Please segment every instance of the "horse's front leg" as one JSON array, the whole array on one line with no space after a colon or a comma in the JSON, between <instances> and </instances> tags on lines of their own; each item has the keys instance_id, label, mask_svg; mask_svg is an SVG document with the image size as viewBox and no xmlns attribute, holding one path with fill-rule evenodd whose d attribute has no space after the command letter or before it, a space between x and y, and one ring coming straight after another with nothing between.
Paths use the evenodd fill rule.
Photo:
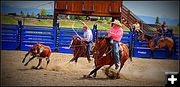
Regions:
<instances>
[{"instance_id":1,"label":"horse's front leg","mask_svg":"<svg viewBox=\"0 0 180 87\"><path fill-rule=\"evenodd\" d=\"M83 53L78 53L77 55L77 52L74 56L69 62L71 62L75 61L76 64L78 59L82 54Z\"/></svg>"},{"instance_id":2,"label":"horse's front leg","mask_svg":"<svg viewBox=\"0 0 180 87\"><path fill-rule=\"evenodd\" d=\"M97 67L91 71L87 77L87 79L88 77L89 79L94 72L96 76L97 70L98 70L103 66L98 66L100 67Z\"/></svg>"},{"instance_id":3,"label":"horse's front leg","mask_svg":"<svg viewBox=\"0 0 180 87\"><path fill-rule=\"evenodd\" d=\"M30 61L36 57L37 56L34 56L30 58L29 61L23 66L27 66L27 65Z\"/></svg>"},{"instance_id":4,"label":"horse's front leg","mask_svg":"<svg viewBox=\"0 0 180 87\"><path fill-rule=\"evenodd\" d=\"M110 66L105 69L105 71L106 71L110 69L112 65L113 65L115 64L111 64ZM94 73L93 77L96 77L97 73L97 71L95 72Z\"/></svg>"},{"instance_id":5,"label":"horse's front leg","mask_svg":"<svg viewBox=\"0 0 180 87\"><path fill-rule=\"evenodd\" d=\"M23 57L22 63L24 63L27 56L28 56L30 52L29 50L27 54L26 52L24 59Z\"/></svg>"}]
</instances>

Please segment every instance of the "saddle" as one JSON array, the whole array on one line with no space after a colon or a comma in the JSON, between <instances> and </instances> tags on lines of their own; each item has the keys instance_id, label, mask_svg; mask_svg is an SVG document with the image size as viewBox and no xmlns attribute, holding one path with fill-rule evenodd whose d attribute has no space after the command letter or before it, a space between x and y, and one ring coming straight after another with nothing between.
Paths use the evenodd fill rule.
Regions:
<instances>
[{"instance_id":1,"label":"saddle","mask_svg":"<svg viewBox=\"0 0 180 87\"><path fill-rule=\"evenodd\" d=\"M107 38L109 39L106 39L108 48L108 53L111 49L113 52L111 53L114 53L113 46L113 40L111 38ZM123 47L120 45L123 43L119 42L118 46L118 50L120 54L120 58L119 56L120 59L123 51ZM114 55L112 55L113 57L114 59Z\"/></svg>"}]
</instances>

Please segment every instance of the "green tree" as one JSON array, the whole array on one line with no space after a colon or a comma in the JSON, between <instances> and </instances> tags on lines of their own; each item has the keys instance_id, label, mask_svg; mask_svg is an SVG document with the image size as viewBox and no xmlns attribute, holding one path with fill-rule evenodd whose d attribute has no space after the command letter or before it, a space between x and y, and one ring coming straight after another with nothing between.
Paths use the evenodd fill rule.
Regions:
<instances>
[{"instance_id":1,"label":"green tree","mask_svg":"<svg viewBox=\"0 0 180 87\"><path fill-rule=\"evenodd\" d=\"M80 19L79 15L75 15L75 19Z\"/></svg>"},{"instance_id":2,"label":"green tree","mask_svg":"<svg viewBox=\"0 0 180 87\"><path fill-rule=\"evenodd\" d=\"M105 18L101 17L100 16L100 20L103 20Z\"/></svg>"},{"instance_id":3,"label":"green tree","mask_svg":"<svg viewBox=\"0 0 180 87\"><path fill-rule=\"evenodd\" d=\"M155 24L160 24L160 22L159 17L156 17L156 21Z\"/></svg>"},{"instance_id":4,"label":"green tree","mask_svg":"<svg viewBox=\"0 0 180 87\"><path fill-rule=\"evenodd\" d=\"M32 12L31 16L34 17L34 12Z\"/></svg>"},{"instance_id":5,"label":"green tree","mask_svg":"<svg viewBox=\"0 0 180 87\"><path fill-rule=\"evenodd\" d=\"M40 14L41 15L47 16L45 15L47 14L45 9L41 9Z\"/></svg>"},{"instance_id":6,"label":"green tree","mask_svg":"<svg viewBox=\"0 0 180 87\"><path fill-rule=\"evenodd\" d=\"M28 11L26 16L29 17L30 17L30 13Z\"/></svg>"},{"instance_id":7,"label":"green tree","mask_svg":"<svg viewBox=\"0 0 180 87\"><path fill-rule=\"evenodd\" d=\"M105 20L109 21L110 19L110 17L105 17Z\"/></svg>"},{"instance_id":8,"label":"green tree","mask_svg":"<svg viewBox=\"0 0 180 87\"><path fill-rule=\"evenodd\" d=\"M86 18L86 16L79 16L80 21L81 20L85 20Z\"/></svg>"},{"instance_id":9,"label":"green tree","mask_svg":"<svg viewBox=\"0 0 180 87\"><path fill-rule=\"evenodd\" d=\"M70 19L73 20L75 19L75 15L70 15Z\"/></svg>"},{"instance_id":10,"label":"green tree","mask_svg":"<svg viewBox=\"0 0 180 87\"><path fill-rule=\"evenodd\" d=\"M24 16L24 12L22 10L20 13L21 16Z\"/></svg>"}]
</instances>

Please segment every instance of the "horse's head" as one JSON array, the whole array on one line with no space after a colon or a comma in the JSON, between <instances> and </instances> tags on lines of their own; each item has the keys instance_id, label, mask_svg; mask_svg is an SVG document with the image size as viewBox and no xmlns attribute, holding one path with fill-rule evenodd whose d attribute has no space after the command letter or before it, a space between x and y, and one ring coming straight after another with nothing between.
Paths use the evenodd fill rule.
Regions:
<instances>
[{"instance_id":1,"label":"horse's head","mask_svg":"<svg viewBox=\"0 0 180 87\"><path fill-rule=\"evenodd\" d=\"M80 45L81 43L81 39L78 37L72 37L72 40L69 47L71 49L73 47L75 47L75 45Z\"/></svg>"},{"instance_id":2,"label":"horse's head","mask_svg":"<svg viewBox=\"0 0 180 87\"><path fill-rule=\"evenodd\" d=\"M143 38L144 40L145 38L145 34L143 33L142 32L138 38L141 42Z\"/></svg>"},{"instance_id":3,"label":"horse's head","mask_svg":"<svg viewBox=\"0 0 180 87\"><path fill-rule=\"evenodd\" d=\"M36 53L34 54L38 53L38 52L40 49L42 45L39 41L37 44L33 45L33 47L31 49L32 53Z\"/></svg>"},{"instance_id":4,"label":"horse's head","mask_svg":"<svg viewBox=\"0 0 180 87\"><path fill-rule=\"evenodd\" d=\"M154 38L151 36L144 33L141 33L139 37L137 38L141 41L143 40L141 39L146 39L148 41L154 39L155 37Z\"/></svg>"},{"instance_id":5,"label":"horse's head","mask_svg":"<svg viewBox=\"0 0 180 87\"><path fill-rule=\"evenodd\" d=\"M99 37L97 41L96 39L95 45L93 51L95 54L97 53L104 48L107 47L107 43L105 38L101 37Z\"/></svg>"}]
</instances>

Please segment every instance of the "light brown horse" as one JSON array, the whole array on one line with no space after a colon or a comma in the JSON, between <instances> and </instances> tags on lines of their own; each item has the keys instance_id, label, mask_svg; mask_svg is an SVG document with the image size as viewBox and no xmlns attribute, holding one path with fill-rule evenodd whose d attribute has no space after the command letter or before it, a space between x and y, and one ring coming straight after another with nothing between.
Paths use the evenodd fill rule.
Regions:
<instances>
[{"instance_id":1,"label":"light brown horse","mask_svg":"<svg viewBox=\"0 0 180 87\"><path fill-rule=\"evenodd\" d=\"M86 43L82 42L80 38L78 37L72 37L72 40L70 45L69 48L74 48L73 51L73 58L68 62L72 62L75 61L77 63L78 58L81 57L87 57L88 62L92 61L91 60L90 57L87 52L87 47Z\"/></svg>"},{"instance_id":2,"label":"light brown horse","mask_svg":"<svg viewBox=\"0 0 180 87\"><path fill-rule=\"evenodd\" d=\"M43 58L46 58L47 64L46 65L46 69L50 61L50 58L49 60L51 53L51 49L49 46L45 46L45 45L39 43L39 42L33 46L28 52L28 54L27 52L24 58L23 57L22 63L24 63L26 58L30 53L32 57L29 59L29 61L23 66L27 66L30 61L36 57L38 57L39 61L38 65L34 68L39 69L39 67L41 64Z\"/></svg>"},{"instance_id":3,"label":"light brown horse","mask_svg":"<svg viewBox=\"0 0 180 87\"><path fill-rule=\"evenodd\" d=\"M95 46L93 50L94 50L94 57L95 69L94 69L85 77L92 77L90 76L94 73L93 77L96 77L96 74L99 69L105 65L109 65L110 66L106 69L110 69L111 66L115 64L115 59L113 57L113 49L111 44L111 49L109 49L109 47L107 45L109 42L107 38L101 37L99 38L97 39L99 40L96 40ZM117 76L118 76L120 71L124 65L124 64L129 57L129 50L127 46L125 44L121 43L120 45L122 46L123 50L121 54L120 61L121 65L118 72L117 71ZM106 56L103 55L106 54Z\"/></svg>"},{"instance_id":4,"label":"light brown horse","mask_svg":"<svg viewBox=\"0 0 180 87\"><path fill-rule=\"evenodd\" d=\"M140 40L145 39L148 43L149 48L153 51L154 50L156 46L155 39L157 37L152 37L144 33L141 33L139 37L137 38Z\"/></svg>"},{"instance_id":5,"label":"light brown horse","mask_svg":"<svg viewBox=\"0 0 180 87\"><path fill-rule=\"evenodd\" d=\"M167 46L171 57L172 55L172 49L174 45L175 47L174 43L175 44L173 39L168 37L164 37L166 38L160 38L158 41L158 48L160 48L160 49L166 46ZM137 39L141 39L139 40L144 39L148 42L148 45L150 48L152 52L154 50L156 46L155 39L157 37L152 37L144 33L141 33L140 37Z\"/></svg>"},{"instance_id":6,"label":"light brown horse","mask_svg":"<svg viewBox=\"0 0 180 87\"><path fill-rule=\"evenodd\" d=\"M166 46L167 46L170 54L172 57L172 51L173 47L177 46L176 45L176 44L172 38L166 37L164 38L160 38L158 41L158 46L160 49ZM175 48L173 49L176 50Z\"/></svg>"}]
</instances>

